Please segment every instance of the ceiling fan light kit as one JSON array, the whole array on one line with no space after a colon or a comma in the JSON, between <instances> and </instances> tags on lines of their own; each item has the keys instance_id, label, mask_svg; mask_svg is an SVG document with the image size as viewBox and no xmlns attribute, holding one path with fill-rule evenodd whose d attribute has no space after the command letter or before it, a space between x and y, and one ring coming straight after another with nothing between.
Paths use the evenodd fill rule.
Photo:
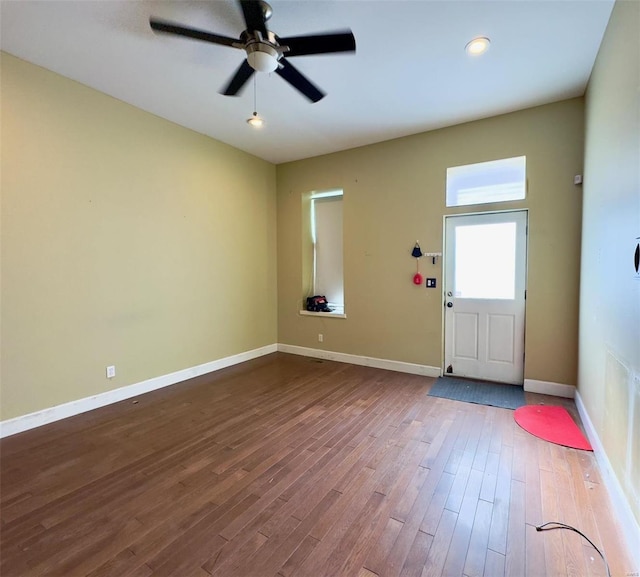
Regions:
<instances>
[{"instance_id":1,"label":"ceiling fan light kit","mask_svg":"<svg viewBox=\"0 0 640 577\"><path fill-rule=\"evenodd\" d=\"M275 71L278 66L279 55L277 50L267 44L259 42L255 42L246 46L247 60L250 66L256 71L269 73Z\"/></svg>"},{"instance_id":2,"label":"ceiling fan light kit","mask_svg":"<svg viewBox=\"0 0 640 577\"><path fill-rule=\"evenodd\" d=\"M326 95L286 59L290 57L345 52L356 52L355 37L350 30L337 32L280 38L266 27L266 23L272 13L271 6L262 0L238 0L247 28L235 39L161 20L151 17L150 27L157 32L181 36L197 40L244 50L246 57L221 93L228 96L237 96L255 72L275 72L311 101L316 103Z\"/></svg>"}]
</instances>

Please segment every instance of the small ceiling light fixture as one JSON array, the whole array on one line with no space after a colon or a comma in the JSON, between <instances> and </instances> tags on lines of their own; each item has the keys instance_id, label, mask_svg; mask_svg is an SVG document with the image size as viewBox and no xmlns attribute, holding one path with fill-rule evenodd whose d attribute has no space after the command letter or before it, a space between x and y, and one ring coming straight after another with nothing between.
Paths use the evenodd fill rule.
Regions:
<instances>
[{"instance_id":1,"label":"small ceiling light fixture","mask_svg":"<svg viewBox=\"0 0 640 577\"><path fill-rule=\"evenodd\" d=\"M246 120L247 123L254 128L261 128L264 124L264 119L258 115L257 110L256 82L256 75L254 75L254 111L251 117Z\"/></svg>"},{"instance_id":2,"label":"small ceiling light fixture","mask_svg":"<svg viewBox=\"0 0 640 577\"><path fill-rule=\"evenodd\" d=\"M485 53L488 49L490 45L490 40L486 37L477 37L472 40L466 45L465 49L467 53L473 56L479 55Z\"/></svg>"},{"instance_id":3,"label":"small ceiling light fixture","mask_svg":"<svg viewBox=\"0 0 640 577\"><path fill-rule=\"evenodd\" d=\"M264 124L264 120L256 113L258 112L254 112L252 116L245 121L250 125L255 128L261 128Z\"/></svg>"}]
</instances>

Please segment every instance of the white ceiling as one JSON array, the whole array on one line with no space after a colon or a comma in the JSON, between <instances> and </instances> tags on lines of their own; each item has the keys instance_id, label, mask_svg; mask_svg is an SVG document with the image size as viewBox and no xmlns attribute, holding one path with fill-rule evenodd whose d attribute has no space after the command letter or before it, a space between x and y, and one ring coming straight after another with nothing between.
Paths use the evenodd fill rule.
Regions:
<instances>
[{"instance_id":1,"label":"white ceiling","mask_svg":"<svg viewBox=\"0 0 640 577\"><path fill-rule=\"evenodd\" d=\"M169 1L141 0L74 1L1 0L1 46L4 51L78 81L142 109L276 163L310 157L577 96L583 94L613 6L613 0L471 1L445 0L272 0L273 15L267 26L282 37L352 28L357 44L357 53L291 58L290 62L327 93L327 97L313 105L277 75L257 74L257 110L267 121L260 131L244 123L253 111L253 83L249 83L237 98L218 94L245 56L242 50L151 32L148 18L152 16L236 38L245 27L239 7L234 0ZM491 38L491 49L482 57L470 57L463 51L467 42L478 35Z\"/></svg>"}]
</instances>

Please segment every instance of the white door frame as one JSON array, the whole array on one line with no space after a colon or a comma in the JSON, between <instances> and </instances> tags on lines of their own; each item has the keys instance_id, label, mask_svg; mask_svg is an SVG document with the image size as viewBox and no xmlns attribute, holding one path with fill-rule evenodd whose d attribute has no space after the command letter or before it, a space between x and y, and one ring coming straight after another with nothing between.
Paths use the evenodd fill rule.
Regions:
<instances>
[{"instance_id":1,"label":"white door frame","mask_svg":"<svg viewBox=\"0 0 640 577\"><path fill-rule=\"evenodd\" d=\"M445 349L446 343L446 304L447 300L446 273L447 254L446 231L446 224L448 218L468 216L477 216L518 212L524 212L526 215L526 235L524 283L525 287L525 299L523 335L523 355L526 350L526 325L527 301L526 297L528 285L529 243L529 208L513 208L513 209L465 212L447 214L443 215L442 238L442 248L443 246L441 272L442 270L442 307L441 330L441 360L440 375L445 377L446 373L445 361L446 353ZM523 376L526 369L526 355L523 362Z\"/></svg>"}]
</instances>

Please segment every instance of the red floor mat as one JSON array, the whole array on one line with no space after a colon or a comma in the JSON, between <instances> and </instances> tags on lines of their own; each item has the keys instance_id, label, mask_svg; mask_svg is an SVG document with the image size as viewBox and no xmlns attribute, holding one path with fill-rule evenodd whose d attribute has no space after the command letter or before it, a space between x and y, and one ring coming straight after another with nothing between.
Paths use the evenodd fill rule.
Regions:
<instances>
[{"instance_id":1,"label":"red floor mat","mask_svg":"<svg viewBox=\"0 0 640 577\"><path fill-rule=\"evenodd\" d=\"M592 447L564 407L539 405L528 405L515 409L514 418L518 425L528 432L538 437L556 444L579 449L593 451Z\"/></svg>"}]
</instances>

